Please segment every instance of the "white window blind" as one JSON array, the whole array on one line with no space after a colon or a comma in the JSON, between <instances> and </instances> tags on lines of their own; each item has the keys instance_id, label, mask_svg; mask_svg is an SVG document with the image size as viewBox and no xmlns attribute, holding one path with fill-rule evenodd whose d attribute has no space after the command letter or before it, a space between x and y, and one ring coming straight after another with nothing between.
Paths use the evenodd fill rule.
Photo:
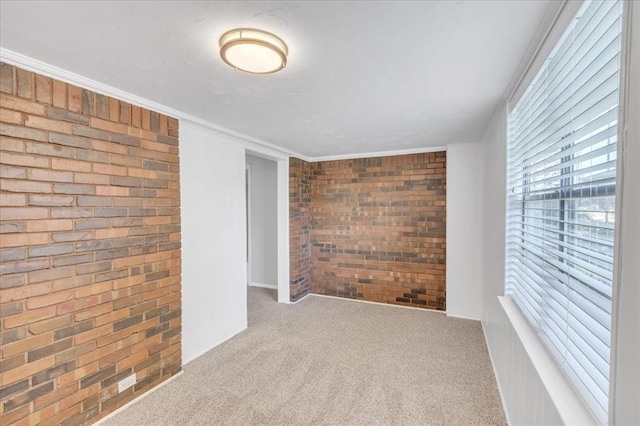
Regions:
<instances>
[{"instance_id":1,"label":"white window blind","mask_svg":"<svg viewBox=\"0 0 640 426\"><path fill-rule=\"evenodd\" d=\"M609 388L614 231L615 217L616 155L622 1L586 1L537 75L509 116L509 134L507 150L507 216L506 293L513 297L587 404L601 423L607 422Z\"/></svg>"}]
</instances>

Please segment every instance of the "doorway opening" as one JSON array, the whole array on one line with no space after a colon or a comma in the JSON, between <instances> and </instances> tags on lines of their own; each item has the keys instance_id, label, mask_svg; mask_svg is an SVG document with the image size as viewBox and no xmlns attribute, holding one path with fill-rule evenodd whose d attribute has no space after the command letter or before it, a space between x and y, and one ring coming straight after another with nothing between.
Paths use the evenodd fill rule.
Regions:
<instances>
[{"instance_id":1,"label":"doorway opening","mask_svg":"<svg viewBox=\"0 0 640 426\"><path fill-rule=\"evenodd\" d=\"M246 256L247 266L248 306L250 310L252 293L268 293L274 301L278 300L278 181L278 165L276 161L258 156L251 153L246 153L246 223L247 249ZM251 290L256 287L262 290Z\"/></svg>"}]
</instances>

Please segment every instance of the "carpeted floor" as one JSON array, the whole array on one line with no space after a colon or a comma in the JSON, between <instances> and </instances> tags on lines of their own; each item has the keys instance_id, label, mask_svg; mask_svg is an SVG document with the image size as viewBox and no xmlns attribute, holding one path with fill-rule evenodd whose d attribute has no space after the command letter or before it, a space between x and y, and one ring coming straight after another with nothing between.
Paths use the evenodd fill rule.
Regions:
<instances>
[{"instance_id":1,"label":"carpeted floor","mask_svg":"<svg viewBox=\"0 0 640 426\"><path fill-rule=\"evenodd\" d=\"M245 331L185 366L184 374L105 423L110 426L151 425L309 425L314 424L351 425L507 424L479 322L452 318L437 313L310 296L294 305L277 304L275 291L258 288L249 288L249 328Z\"/></svg>"}]
</instances>

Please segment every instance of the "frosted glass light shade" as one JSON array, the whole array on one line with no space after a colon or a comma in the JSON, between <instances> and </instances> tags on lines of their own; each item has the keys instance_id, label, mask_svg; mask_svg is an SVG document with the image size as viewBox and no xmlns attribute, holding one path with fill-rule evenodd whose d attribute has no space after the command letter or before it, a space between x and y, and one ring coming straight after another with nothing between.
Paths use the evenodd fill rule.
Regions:
<instances>
[{"instance_id":1,"label":"frosted glass light shade","mask_svg":"<svg viewBox=\"0 0 640 426\"><path fill-rule=\"evenodd\" d=\"M223 34L220 39L220 55L223 61L235 69L251 73L262 74L274 73L284 68L287 62L288 49L285 43L279 38L272 34L261 30L251 29L234 29Z\"/></svg>"}]
</instances>

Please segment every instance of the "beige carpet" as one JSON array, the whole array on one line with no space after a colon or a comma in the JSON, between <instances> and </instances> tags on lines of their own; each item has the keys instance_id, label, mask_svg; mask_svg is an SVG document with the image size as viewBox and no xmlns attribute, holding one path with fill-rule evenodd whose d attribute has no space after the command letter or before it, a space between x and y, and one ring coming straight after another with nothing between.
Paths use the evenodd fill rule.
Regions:
<instances>
[{"instance_id":1,"label":"beige carpet","mask_svg":"<svg viewBox=\"0 0 640 426\"><path fill-rule=\"evenodd\" d=\"M183 375L105 423L110 426L125 425L309 425L314 424L355 425L506 424L480 324L475 321L450 318L438 313L310 296L294 305L277 305L275 291L256 288L249 288L249 329L185 366Z\"/></svg>"}]
</instances>

